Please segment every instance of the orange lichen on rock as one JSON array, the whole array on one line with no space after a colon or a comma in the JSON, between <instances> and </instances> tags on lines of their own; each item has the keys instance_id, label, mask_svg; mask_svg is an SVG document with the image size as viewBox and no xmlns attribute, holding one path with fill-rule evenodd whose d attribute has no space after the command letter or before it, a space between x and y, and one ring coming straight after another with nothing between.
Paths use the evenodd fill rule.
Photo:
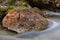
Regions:
<instances>
[{"instance_id":1,"label":"orange lichen on rock","mask_svg":"<svg viewBox=\"0 0 60 40\"><path fill-rule=\"evenodd\" d=\"M10 14L14 14L15 11L13 9L9 10L8 14L9 13Z\"/></svg>"}]
</instances>

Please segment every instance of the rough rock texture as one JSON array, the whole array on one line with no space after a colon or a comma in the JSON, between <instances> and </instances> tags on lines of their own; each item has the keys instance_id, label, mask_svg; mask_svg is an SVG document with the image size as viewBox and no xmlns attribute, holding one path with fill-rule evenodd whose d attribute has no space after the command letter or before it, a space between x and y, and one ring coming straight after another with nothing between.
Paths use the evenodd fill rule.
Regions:
<instances>
[{"instance_id":1,"label":"rough rock texture","mask_svg":"<svg viewBox=\"0 0 60 40\"><path fill-rule=\"evenodd\" d=\"M38 9L39 11L39 9L35 7L36 8L32 8L25 10L13 10L13 9L8 12L8 13L4 18L2 22L3 26L10 30L15 31L18 33L21 33L29 31L34 31L43 30L47 28L49 23L48 20L40 15Z\"/></svg>"}]
</instances>

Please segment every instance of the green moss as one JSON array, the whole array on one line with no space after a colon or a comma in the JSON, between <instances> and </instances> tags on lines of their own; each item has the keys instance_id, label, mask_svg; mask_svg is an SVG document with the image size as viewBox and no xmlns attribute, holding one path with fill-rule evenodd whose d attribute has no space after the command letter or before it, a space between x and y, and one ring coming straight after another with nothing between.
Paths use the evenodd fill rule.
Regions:
<instances>
[{"instance_id":1,"label":"green moss","mask_svg":"<svg viewBox=\"0 0 60 40\"><path fill-rule=\"evenodd\" d=\"M16 2L16 5L19 6L23 6L23 3L28 3L24 0L19 0L21 1Z\"/></svg>"},{"instance_id":2,"label":"green moss","mask_svg":"<svg viewBox=\"0 0 60 40\"><path fill-rule=\"evenodd\" d=\"M14 0L6 0L7 4L10 5L14 5L16 1Z\"/></svg>"},{"instance_id":3,"label":"green moss","mask_svg":"<svg viewBox=\"0 0 60 40\"><path fill-rule=\"evenodd\" d=\"M5 8L0 8L0 23L4 17L7 13L9 9L12 9L16 7L14 6L8 6Z\"/></svg>"},{"instance_id":4,"label":"green moss","mask_svg":"<svg viewBox=\"0 0 60 40\"><path fill-rule=\"evenodd\" d=\"M7 9L5 8L0 8L0 23L2 20L2 18L6 15Z\"/></svg>"},{"instance_id":5,"label":"green moss","mask_svg":"<svg viewBox=\"0 0 60 40\"><path fill-rule=\"evenodd\" d=\"M12 5L14 6L8 6L7 9L9 10L12 9L13 9L17 6Z\"/></svg>"}]
</instances>

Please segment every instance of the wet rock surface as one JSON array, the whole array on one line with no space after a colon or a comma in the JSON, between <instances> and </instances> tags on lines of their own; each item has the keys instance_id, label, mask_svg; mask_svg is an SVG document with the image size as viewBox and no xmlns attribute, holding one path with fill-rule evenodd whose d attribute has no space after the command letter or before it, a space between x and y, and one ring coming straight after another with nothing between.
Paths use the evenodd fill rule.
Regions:
<instances>
[{"instance_id":1,"label":"wet rock surface","mask_svg":"<svg viewBox=\"0 0 60 40\"><path fill-rule=\"evenodd\" d=\"M49 24L48 20L40 15L39 12L38 10L37 12L38 8L29 8L31 9L23 10L13 10L15 9L10 10L6 16L4 18L2 22L3 26L10 30L15 31L18 33L21 33L29 31L34 31L43 30L47 28ZM37 10L36 11L36 9L37 9Z\"/></svg>"}]
</instances>

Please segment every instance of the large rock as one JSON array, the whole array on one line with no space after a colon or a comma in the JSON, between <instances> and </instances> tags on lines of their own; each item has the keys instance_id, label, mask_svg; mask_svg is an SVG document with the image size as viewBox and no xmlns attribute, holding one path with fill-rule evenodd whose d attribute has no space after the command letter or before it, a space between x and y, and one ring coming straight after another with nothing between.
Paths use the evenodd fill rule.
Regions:
<instances>
[{"instance_id":1,"label":"large rock","mask_svg":"<svg viewBox=\"0 0 60 40\"><path fill-rule=\"evenodd\" d=\"M2 22L3 26L10 30L15 31L18 33L21 33L29 31L34 31L43 30L47 28L49 23L48 20L40 15L38 9L39 11L39 9L35 7L36 8L32 8L25 10L19 10L15 9L14 11L14 9L10 10L6 16L4 18Z\"/></svg>"}]
</instances>

